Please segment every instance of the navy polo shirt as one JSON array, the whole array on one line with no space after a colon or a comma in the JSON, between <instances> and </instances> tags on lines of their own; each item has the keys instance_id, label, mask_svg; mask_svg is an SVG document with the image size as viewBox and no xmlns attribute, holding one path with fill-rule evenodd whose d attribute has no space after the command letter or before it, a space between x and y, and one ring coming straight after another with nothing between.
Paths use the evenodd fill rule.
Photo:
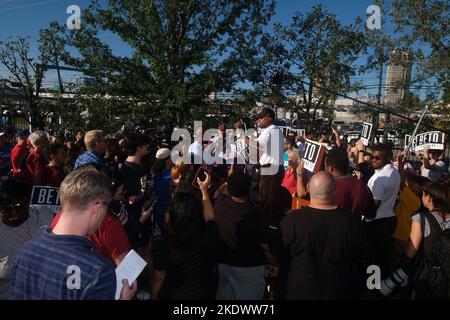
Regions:
<instances>
[{"instance_id":1,"label":"navy polo shirt","mask_svg":"<svg viewBox=\"0 0 450 320\"><path fill-rule=\"evenodd\" d=\"M43 300L80 300L93 299L114 300L116 285L115 269L113 264L105 258L90 252L95 245L85 237L69 235L54 235L49 227L40 235L27 243L19 250L13 263L10 293L10 299Z\"/></svg>"}]
</instances>

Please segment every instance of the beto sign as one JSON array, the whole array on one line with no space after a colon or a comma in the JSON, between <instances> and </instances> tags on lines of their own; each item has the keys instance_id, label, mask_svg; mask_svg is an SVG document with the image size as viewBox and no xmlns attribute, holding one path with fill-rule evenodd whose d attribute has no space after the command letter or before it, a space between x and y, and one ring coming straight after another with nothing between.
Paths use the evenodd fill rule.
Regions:
<instances>
[{"instance_id":1,"label":"beto sign","mask_svg":"<svg viewBox=\"0 0 450 320\"><path fill-rule=\"evenodd\" d=\"M367 146L368 146L372 131L373 125L373 124L364 122L363 125L361 133L361 140L362 140L364 145Z\"/></svg>"},{"instance_id":2,"label":"beto sign","mask_svg":"<svg viewBox=\"0 0 450 320\"><path fill-rule=\"evenodd\" d=\"M416 135L411 146L411 151L423 151L427 145L429 149L444 150L445 140L444 133L437 131L431 131L420 134ZM411 135L405 135L405 147L407 147L411 139Z\"/></svg>"},{"instance_id":3,"label":"beto sign","mask_svg":"<svg viewBox=\"0 0 450 320\"><path fill-rule=\"evenodd\" d=\"M34 207L34 208L38 209L43 207L51 210L55 213L60 210L59 188L50 187L46 186L33 186L32 193L30 203L30 207Z\"/></svg>"},{"instance_id":4,"label":"beto sign","mask_svg":"<svg viewBox=\"0 0 450 320\"><path fill-rule=\"evenodd\" d=\"M322 161L325 154L325 149L322 144L311 140L305 140L305 147L303 155L304 168L309 171L313 173L317 172L319 169Z\"/></svg>"}]
</instances>

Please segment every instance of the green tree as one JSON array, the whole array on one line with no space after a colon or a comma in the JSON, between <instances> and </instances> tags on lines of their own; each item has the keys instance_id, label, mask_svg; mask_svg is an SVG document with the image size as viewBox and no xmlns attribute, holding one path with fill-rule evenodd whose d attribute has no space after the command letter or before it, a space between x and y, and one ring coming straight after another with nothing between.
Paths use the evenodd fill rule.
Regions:
<instances>
[{"instance_id":1,"label":"green tree","mask_svg":"<svg viewBox=\"0 0 450 320\"><path fill-rule=\"evenodd\" d=\"M157 118L162 121L180 124L193 113L190 109L204 110L208 105L207 100L208 94L233 85L233 68L229 68L228 62L238 51L247 46L261 31L261 26L267 23L273 13L274 2L269 0L251 0L247 1L231 0L191 0L187 1L171 0L150 1L122 0L108 0L102 4L95 0L82 15L82 30L69 31L71 44L78 52L79 56L69 58L66 62L83 70L85 74L93 77L98 81L94 92L98 95L112 95L137 102L142 106L142 113L135 113L135 118ZM102 41L98 30L110 31L132 50L131 56L122 57L114 54L109 46Z\"/></svg>"},{"instance_id":2,"label":"green tree","mask_svg":"<svg viewBox=\"0 0 450 320\"><path fill-rule=\"evenodd\" d=\"M255 90L269 97L276 97L275 101L280 102L280 96L283 104L298 113L298 118L304 118L309 127L316 122L318 109L327 107L336 97L335 92L342 93L347 93L355 90L355 84L351 82L351 77L358 73L358 67L356 61L361 52L365 51L366 43L361 21L357 20L354 24L343 26L334 15L326 11L322 5L316 5L308 14L295 13L290 24L285 26L279 23L275 24L273 34L266 33L254 50L255 55L244 67L243 76L255 85Z\"/></svg>"},{"instance_id":3,"label":"green tree","mask_svg":"<svg viewBox=\"0 0 450 320\"><path fill-rule=\"evenodd\" d=\"M17 37L19 38L8 38L7 40L0 42L0 63L6 67L13 82L18 84L19 99L23 101L26 111L31 117L31 123L32 129L44 129L45 124L43 112L41 104L40 94L42 87L42 81L45 71L41 66L46 64L49 58L46 51L41 51L37 60L31 56L29 42L28 38Z\"/></svg>"},{"instance_id":4,"label":"green tree","mask_svg":"<svg viewBox=\"0 0 450 320\"><path fill-rule=\"evenodd\" d=\"M394 0L390 9L390 15L392 16L396 26L396 32L401 35L400 40L402 45L409 48L414 54L416 65L415 73L411 83L419 89L424 91L423 103L434 107L434 111L442 115L440 122L449 123L450 119L450 110L446 96L450 87L449 74L450 70L449 53L449 33L450 5L448 1L444 0Z\"/></svg>"}]
</instances>

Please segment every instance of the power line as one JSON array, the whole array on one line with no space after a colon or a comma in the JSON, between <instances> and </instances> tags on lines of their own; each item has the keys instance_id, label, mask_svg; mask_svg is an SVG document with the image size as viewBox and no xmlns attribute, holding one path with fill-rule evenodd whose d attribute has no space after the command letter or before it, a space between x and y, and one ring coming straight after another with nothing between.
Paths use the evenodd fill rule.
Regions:
<instances>
[{"instance_id":1,"label":"power line","mask_svg":"<svg viewBox=\"0 0 450 320\"><path fill-rule=\"evenodd\" d=\"M384 106L379 106L354 98L351 97L345 94L339 93L332 90L321 87L302 80L297 80L299 81L306 85L312 86L318 89L325 91L334 95L340 96L351 100L370 107L374 108L383 112L384 113L388 113L396 116L403 119L410 121L416 122L418 119L413 119L395 112L388 109ZM447 134L450 134L450 130L444 130L437 128L432 125L422 122L421 125L434 130L443 132Z\"/></svg>"},{"instance_id":2,"label":"power line","mask_svg":"<svg viewBox=\"0 0 450 320\"><path fill-rule=\"evenodd\" d=\"M36 3L24 5L13 7L8 8L0 9L0 12L10 11L13 10L26 8L31 7L39 6L52 3L59 2L62 0L47 0L49 1L44 1Z\"/></svg>"}]
</instances>

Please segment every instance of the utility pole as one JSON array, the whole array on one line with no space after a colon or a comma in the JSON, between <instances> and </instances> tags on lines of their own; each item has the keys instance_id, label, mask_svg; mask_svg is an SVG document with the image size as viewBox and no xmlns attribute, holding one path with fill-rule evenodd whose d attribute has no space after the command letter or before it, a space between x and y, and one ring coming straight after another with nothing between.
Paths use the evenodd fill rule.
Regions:
<instances>
[{"instance_id":1,"label":"utility pole","mask_svg":"<svg viewBox=\"0 0 450 320\"><path fill-rule=\"evenodd\" d=\"M384 57L384 53L383 38L382 38L378 48L378 65L379 69L378 78L378 85L377 102L377 106L381 108L381 93L382 89L383 73ZM372 132L372 136L370 140L370 144L374 144L377 133L378 126L379 120L379 111L375 111L373 114L372 121L373 127Z\"/></svg>"}]
</instances>

